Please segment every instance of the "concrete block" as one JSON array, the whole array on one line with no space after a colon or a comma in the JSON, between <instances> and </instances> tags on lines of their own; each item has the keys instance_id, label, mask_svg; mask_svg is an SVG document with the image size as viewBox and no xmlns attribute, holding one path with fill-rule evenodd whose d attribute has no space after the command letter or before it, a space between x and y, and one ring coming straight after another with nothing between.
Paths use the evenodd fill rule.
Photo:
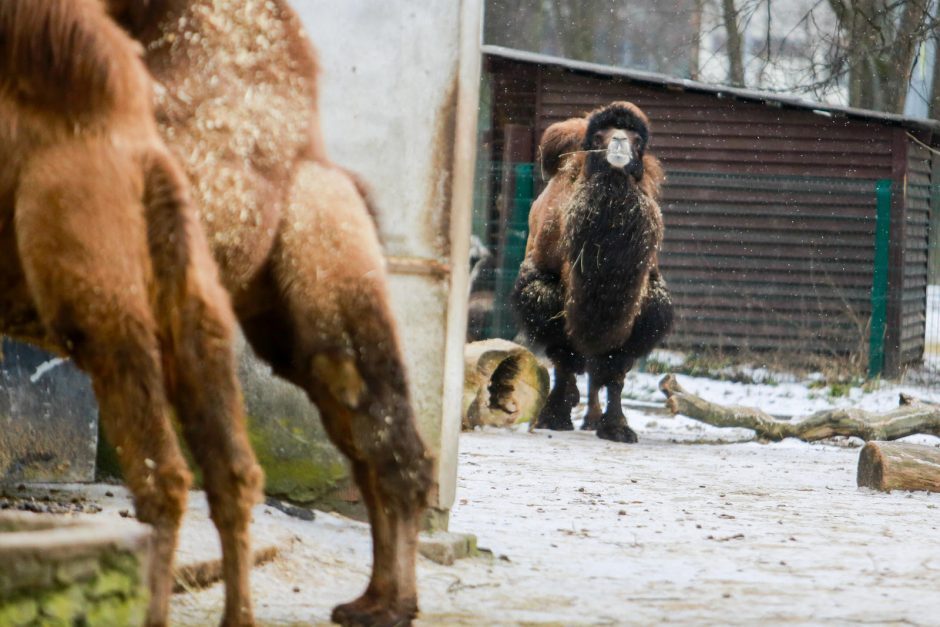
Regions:
<instances>
[{"instance_id":1,"label":"concrete block","mask_svg":"<svg viewBox=\"0 0 940 627\"><path fill-rule=\"evenodd\" d=\"M142 624L150 595L146 583L150 528L135 521L106 522L87 518L70 518L6 512L0 514L0 562L10 567L0 572L0 625L60 624L65 625L117 625Z\"/></svg>"},{"instance_id":2,"label":"concrete block","mask_svg":"<svg viewBox=\"0 0 940 627\"><path fill-rule=\"evenodd\" d=\"M444 565L451 565L457 560L477 555L477 538L471 534L444 532L435 532L433 533L420 535L418 550L421 555L437 563Z\"/></svg>"}]
</instances>

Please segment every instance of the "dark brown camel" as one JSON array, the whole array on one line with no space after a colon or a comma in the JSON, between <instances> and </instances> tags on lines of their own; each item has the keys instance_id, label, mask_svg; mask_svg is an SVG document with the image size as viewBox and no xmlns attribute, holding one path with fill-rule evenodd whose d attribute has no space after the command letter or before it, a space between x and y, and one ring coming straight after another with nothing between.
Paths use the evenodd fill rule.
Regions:
<instances>
[{"instance_id":1,"label":"dark brown camel","mask_svg":"<svg viewBox=\"0 0 940 627\"><path fill-rule=\"evenodd\" d=\"M223 549L226 586L225 624L250 624L252 615L248 586L250 509L260 495L262 476L247 440L232 350L234 316L191 201L185 176L163 143L155 123L151 82L136 45L105 12L99 0L4 0L0 5L0 332L70 355L92 378L106 435L116 447L139 519L153 526L150 571L151 599L146 622L152 625L166 624L174 549L191 479L167 413L174 406L186 437L200 467Z\"/></svg>"},{"instance_id":2,"label":"dark brown camel","mask_svg":"<svg viewBox=\"0 0 940 627\"><path fill-rule=\"evenodd\" d=\"M395 325L390 310L383 256L363 194L355 178L330 162L323 147L317 103L317 61L297 16L284 0L110 0L112 14L145 46L145 61L157 83L158 120L163 136L186 170L209 242L245 335L258 355L270 363L275 373L303 388L320 410L329 436L352 462L353 474L370 514L374 549L372 578L363 596L334 610L333 620L346 624L405 625L417 611L415 572L417 533L432 482L432 460L416 429Z\"/></svg>"},{"instance_id":3,"label":"dark brown camel","mask_svg":"<svg viewBox=\"0 0 940 627\"><path fill-rule=\"evenodd\" d=\"M580 399L575 375L586 370L590 376L589 405L583 429L596 429L598 437L621 442L636 442L636 434L627 424L620 402L624 378L638 357L647 355L672 327L673 308L658 266L658 252L663 236L663 223L658 203L660 186L664 177L660 162L646 152L649 141L649 122L643 112L630 102L615 102L585 116L554 124L545 131L539 148L543 173L551 177L545 189L534 202L529 217L530 232L524 260L513 293L513 305L523 329L531 341L544 347L555 368L555 384L535 426L560 430L573 429L570 414ZM602 414L597 393L602 386L607 388L607 408Z\"/></svg>"}]
</instances>

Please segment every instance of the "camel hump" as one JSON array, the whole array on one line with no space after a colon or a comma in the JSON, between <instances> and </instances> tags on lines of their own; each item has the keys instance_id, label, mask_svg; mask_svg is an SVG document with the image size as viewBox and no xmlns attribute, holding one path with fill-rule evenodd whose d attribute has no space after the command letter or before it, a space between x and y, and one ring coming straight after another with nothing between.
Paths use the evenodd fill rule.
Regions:
<instances>
[{"instance_id":1,"label":"camel hump","mask_svg":"<svg viewBox=\"0 0 940 627\"><path fill-rule=\"evenodd\" d=\"M551 125L546 129L542 136L539 147L540 162L543 178L547 179L553 176L560 168L565 154L580 150L585 131L587 127L587 121L583 118L572 118L562 122L558 122Z\"/></svg>"},{"instance_id":2,"label":"camel hump","mask_svg":"<svg viewBox=\"0 0 940 627\"><path fill-rule=\"evenodd\" d=\"M72 118L109 111L139 90L145 73L136 71L132 64L139 63L139 48L105 13L100 0L3 0L0 4L0 92L24 104Z\"/></svg>"}]
</instances>

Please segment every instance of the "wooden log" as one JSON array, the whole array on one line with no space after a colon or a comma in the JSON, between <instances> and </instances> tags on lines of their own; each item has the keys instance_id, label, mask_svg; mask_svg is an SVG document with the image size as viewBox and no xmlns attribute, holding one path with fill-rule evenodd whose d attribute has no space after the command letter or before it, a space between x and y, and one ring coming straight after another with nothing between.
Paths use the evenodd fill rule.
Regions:
<instances>
[{"instance_id":1,"label":"wooden log","mask_svg":"<svg viewBox=\"0 0 940 627\"><path fill-rule=\"evenodd\" d=\"M879 440L894 440L915 434L927 434L940 436L940 406L923 403L905 405L884 413L875 413L856 408L844 408L820 411L806 417L785 421L777 419L757 408L738 406L725 406L705 400L684 390L678 382L675 375L669 374L662 379L659 386L667 398L667 408L674 414L681 414L713 426L754 429L758 440L777 441L790 437L808 441L816 441L836 436L858 437L866 441Z\"/></svg>"},{"instance_id":2,"label":"wooden log","mask_svg":"<svg viewBox=\"0 0 940 627\"><path fill-rule=\"evenodd\" d=\"M173 593L179 593L202 589L222 580L222 561L220 557L212 559L183 563L174 568L174 580ZM274 560L279 554L279 547L271 545L262 547L253 551L252 566L259 566Z\"/></svg>"},{"instance_id":3,"label":"wooden log","mask_svg":"<svg viewBox=\"0 0 940 627\"><path fill-rule=\"evenodd\" d=\"M940 449L933 447L916 444L893 442L868 442L860 452L857 474L857 485L887 492L894 490L940 492Z\"/></svg>"},{"instance_id":4,"label":"wooden log","mask_svg":"<svg viewBox=\"0 0 940 627\"><path fill-rule=\"evenodd\" d=\"M530 351L510 341L499 339L493 339L467 344L465 348L465 376L462 409L462 428L467 430L484 425L503 427L533 421L543 406L548 395L549 377L547 370Z\"/></svg>"}]
</instances>

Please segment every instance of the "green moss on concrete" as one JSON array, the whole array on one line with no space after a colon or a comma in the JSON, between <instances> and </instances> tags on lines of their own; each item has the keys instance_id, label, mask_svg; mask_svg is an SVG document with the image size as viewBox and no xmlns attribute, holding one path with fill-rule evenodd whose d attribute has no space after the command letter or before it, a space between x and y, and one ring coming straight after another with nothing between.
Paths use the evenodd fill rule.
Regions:
<instances>
[{"instance_id":1,"label":"green moss on concrete","mask_svg":"<svg viewBox=\"0 0 940 627\"><path fill-rule=\"evenodd\" d=\"M129 599L117 598L110 598L95 604L86 614L87 625L98 627L119 627L143 624L145 618L147 606L146 599L136 598Z\"/></svg>"},{"instance_id":2,"label":"green moss on concrete","mask_svg":"<svg viewBox=\"0 0 940 627\"><path fill-rule=\"evenodd\" d=\"M143 570L147 552L143 543L135 549L121 548L106 543L47 548L42 541L33 540L31 544L17 547L11 555L0 554L0 559L7 558L5 568L0 569L0 627L42 627L90 625L134 625L143 623L148 603L148 591ZM37 529L28 522L11 522L3 527L9 532Z\"/></svg>"},{"instance_id":3,"label":"green moss on concrete","mask_svg":"<svg viewBox=\"0 0 940 627\"><path fill-rule=\"evenodd\" d=\"M0 600L0 625L14 627L19 627L34 624L38 618L39 614L39 604L35 599L29 598L19 598L19 599L7 601Z\"/></svg>"},{"instance_id":4,"label":"green moss on concrete","mask_svg":"<svg viewBox=\"0 0 940 627\"><path fill-rule=\"evenodd\" d=\"M136 577L130 574L117 570L109 570L96 578L94 582L89 588L89 595L93 598L100 598L108 596L113 596L128 597L132 596L139 583Z\"/></svg>"},{"instance_id":5,"label":"green moss on concrete","mask_svg":"<svg viewBox=\"0 0 940 627\"><path fill-rule=\"evenodd\" d=\"M330 442L321 423L319 413L305 393L295 386L273 376L268 367L243 348L239 356L239 375L244 395L249 435L252 445L266 476L266 492L279 498L306 505L329 506L328 502L334 494L348 484L348 470L345 460Z\"/></svg>"},{"instance_id":6,"label":"green moss on concrete","mask_svg":"<svg viewBox=\"0 0 940 627\"><path fill-rule=\"evenodd\" d=\"M98 560L93 557L87 557L67 561L58 565L55 570L55 580L58 584L69 585L73 583L92 579L98 574L99 564Z\"/></svg>"},{"instance_id":7,"label":"green moss on concrete","mask_svg":"<svg viewBox=\"0 0 940 627\"><path fill-rule=\"evenodd\" d=\"M38 559L30 558L24 558L11 561L0 571L0 599L14 595L20 590L28 588L37 589L49 588L54 585L54 566L44 563Z\"/></svg>"},{"instance_id":8,"label":"green moss on concrete","mask_svg":"<svg viewBox=\"0 0 940 627\"><path fill-rule=\"evenodd\" d=\"M314 503L330 494L348 475L348 469L343 459L319 443L305 439L309 434L303 432L299 435L291 427L289 421L283 420L273 424L271 419L260 419L248 416L249 437L259 462L265 473L266 493L295 502L307 504ZM289 438L295 438L301 441L284 441Z\"/></svg>"},{"instance_id":9,"label":"green moss on concrete","mask_svg":"<svg viewBox=\"0 0 940 627\"><path fill-rule=\"evenodd\" d=\"M44 593L39 597L38 602L40 609L41 619L44 624L70 626L76 624L78 618L84 616L88 607L88 601L81 586L75 585L66 588Z\"/></svg>"},{"instance_id":10,"label":"green moss on concrete","mask_svg":"<svg viewBox=\"0 0 940 627\"><path fill-rule=\"evenodd\" d=\"M93 569L89 569L86 557L79 560L77 567L69 567L70 562L44 565L46 570L57 573L56 583L45 586L22 587L14 596L0 596L0 626L4 627L93 625L118 626L141 624L145 617L148 601L148 593L143 583L137 558L130 554L113 553L104 555Z\"/></svg>"}]
</instances>

